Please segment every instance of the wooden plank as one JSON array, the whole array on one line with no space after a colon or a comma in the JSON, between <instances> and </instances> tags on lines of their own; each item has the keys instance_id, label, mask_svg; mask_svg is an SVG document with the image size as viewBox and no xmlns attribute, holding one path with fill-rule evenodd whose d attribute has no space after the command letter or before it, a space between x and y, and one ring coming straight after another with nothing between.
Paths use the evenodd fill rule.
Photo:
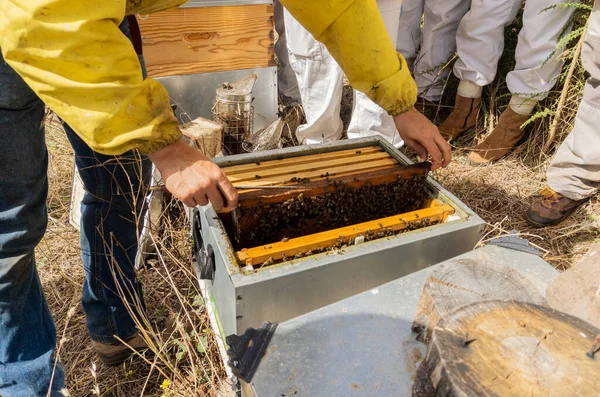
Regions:
<instances>
[{"instance_id":1,"label":"wooden plank","mask_svg":"<svg viewBox=\"0 0 600 397\"><path fill-rule=\"evenodd\" d=\"M323 153L292 157L253 163L239 165L235 166L223 167L222 169L228 176L255 170L264 170L284 166L296 164L312 163L339 158L344 158L354 156L365 155L383 151L380 147L369 147L367 148L345 150Z\"/></svg>"},{"instance_id":2,"label":"wooden plank","mask_svg":"<svg viewBox=\"0 0 600 397\"><path fill-rule=\"evenodd\" d=\"M393 160L392 163L398 163L390 157L388 153L382 152L367 155L361 156L345 157L317 162L302 163L272 168L264 170L258 169L244 173L229 175L227 176L233 183L241 181L253 181L256 179L268 178L273 176L288 175L291 177L305 177L305 174L319 170L319 174L326 174L332 169L341 166L346 166L350 167L354 164L362 164L387 159Z\"/></svg>"},{"instance_id":3,"label":"wooden plank","mask_svg":"<svg viewBox=\"0 0 600 397\"><path fill-rule=\"evenodd\" d=\"M412 222L419 221L426 219L430 221L444 221L448 215L454 213L454 208L447 204L439 207L433 207L363 223L291 239L289 240L243 250L236 252L236 256L239 262L243 264L259 265L271 259L276 261L286 258L291 258L298 254L330 248L341 242L347 244L354 240L358 235L366 235L368 231L375 233L383 229L397 231L408 229Z\"/></svg>"},{"instance_id":4,"label":"wooden plank","mask_svg":"<svg viewBox=\"0 0 600 397\"><path fill-rule=\"evenodd\" d=\"M258 189L242 191L239 194L238 207L253 207L259 205L276 203L285 201L297 197L301 194L306 197L312 197L322 195L334 191L336 187L341 185L354 188L358 188L367 184L376 185L393 182L402 179L408 179L419 175L424 176L428 173L431 167L430 163L426 162L408 165L397 164L394 166L376 170L372 170L368 169L357 172L353 172L348 175L331 178L323 178L303 184L301 189L259 190Z\"/></svg>"},{"instance_id":5,"label":"wooden plank","mask_svg":"<svg viewBox=\"0 0 600 397\"><path fill-rule=\"evenodd\" d=\"M274 56L273 4L259 4L254 5L220 6L196 8L179 8L138 17L142 38L144 57L149 76L154 77L248 69L275 65Z\"/></svg>"},{"instance_id":6,"label":"wooden plank","mask_svg":"<svg viewBox=\"0 0 600 397\"><path fill-rule=\"evenodd\" d=\"M271 182L263 180L259 185L255 179L251 184L253 186L279 186L277 185L286 186L304 186L304 184L296 182ZM389 171L395 168L393 165L387 165L370 168L367 168L359 172L375 172L385 170ZM243 197L244 195L256 192L261 192L265 193L264 190L258 189L244 189L238 191L239 197ZM348 171L335 174L335 178L338 178L357 175L357 172L353 171ZM332 178L323 176L324 177L311 178L310 182L325 181L332 180ZM239 182L235 185L242 186L246 186L246 184L251 185L247 182ZM269 189L271 193L276 193L273 189ZM290 189L281 188L286 191ZM301 189L292 189L296 191Z\"/></svg>"},{"instance_id":7,"label":"wooden plank","mask_svg":"<svg viewBox=\"0 0 600 397\"><path fill-rule=\"evenodd\" d=\"M292 174L276 175L263 178L243 179L239 179L233 176L229 178L233 185L246 185L251 184L256 186L294 183L290 180L295 177L300 178L306 178L310 180L314 178L325 178L323 170L315 170L299 174ZM370 162L365 162L349 165L341 165L328 169L329 176L335 176L344 173L356 173L362 170L385 166L392 167L399 163L393 158L388 158Z\"/></svg>"}]
</instances>

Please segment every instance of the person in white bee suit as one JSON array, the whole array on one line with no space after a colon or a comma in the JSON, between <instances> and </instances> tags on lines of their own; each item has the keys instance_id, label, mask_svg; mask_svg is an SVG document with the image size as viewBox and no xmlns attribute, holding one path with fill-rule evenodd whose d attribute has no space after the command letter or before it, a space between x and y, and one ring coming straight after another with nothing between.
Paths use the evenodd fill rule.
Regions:
<instances>
[{"instance_id":1,"label":"person in white bee suit","mask_svg":"<svg viewBox=\"0 0 600 397\"><path fill-rule=\"evenodd\" d=\"M284 14L286 38L290 64L295 73L306 118L306 123L298 127L296 134L298 141L304 145L337 140L342 137L343 125L340 115L344 73L323 44L319 42L285 10ZM363 93L355 90L353 114L347 132L348 138L354 138L379 135L397 147L401 147L403 142L398 133L392 117ZM397 36L402 0L378 0L377 4L389 35L394 43Z\"/></svg>"},{"instance_id":2,"label":"person in white bee suit","mask_svg":"<svg viewBox=\"0 0 600 397\"><path fill-rule=\"evenodd\" d=\"M287 40L285 31L284 12L284 8L279 0L275 0L274 5L274 15L275 29L278 35L278 38L275 44L275 53L279 61L278 76L278 93L284 104L289 105L301 104L301 98L295 73L290 64L287 46Z\"/></svg>"},{"instance_id":3,"label":"person in white bee suit","mask_svg":"<svg viewBox=\"0 0 600 397\"><path fill-rule=\"evenodd\" d=\"M402 11L399 24L396 47L397 51L404 56L417 84L418 97L431 102L440 102L444 86L451 69L447 64L454 56L456 49L456 35L459 24L462 19L469 10L471 1L459 0L435 0L431 1L419 0L403 0L402 5ZM423 18L423 26L420 25Z\"/></svg>"},{"instance_id":4,"label":"person in white bee suit","mask_svg":"<svg viewBox=\"0 0 600 397\"><path fill-rule=\"evenodd\" d=\"M558 149L547 170L547 186L534 198L526 216L527 222L536 227L541 227L555 225L561 222L580 206L597 193L600 186L600 130L597 125L600 120L600 2L596 0L589 20L587 33L582 46L581 61L590 76L586 82L582 99L577 112L573 129Z\"/></svg>"},{"instance_id":5,"label":"person in white bee suit","mask_svg":"<svg viewBox=\"0 0 600 397\"><path fill-rule=\"evenodd\" d=\"M538 102L546 97L557 81L563 62L560 56L562 49L556 49L560 38L569 31L574 7L555 7L565 0L526 0L523 14L523 26L519 34L515 57L517 66L506 76L506 83L512 95L509 105L501 115L498 123L490 135L473 149L468 158L475 165L483 165L502 158L523 138L524 132L521 126L530 116ZM440 133L449 141L475 126L481 102L482 88L494 81L497 71L497 65L504 48L504 29L512 22L523 4L522 0L507 0L500 2L492 2L488 0L473 0L469 11L460 22L457 34L457 50L459 58L454 66L454 73L460 80L453 110L449 117L439 126Z\"/></svg>"}]
</instances>

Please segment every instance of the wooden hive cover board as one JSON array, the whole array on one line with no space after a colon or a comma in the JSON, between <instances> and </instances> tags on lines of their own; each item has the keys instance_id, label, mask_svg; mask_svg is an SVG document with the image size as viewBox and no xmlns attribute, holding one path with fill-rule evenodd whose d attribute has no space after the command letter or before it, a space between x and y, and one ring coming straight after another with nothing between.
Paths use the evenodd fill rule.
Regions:
<instances>
[{"instance_id":1,"label":"wooden hive cover board","mask_svg":"<svg viewBox=\"0 0 600 397\"><path fill-rule=\"evenodd\" d=\"M251 186L295 185L337 177L385 169L394 169L399 165L398 161L389 154L378 147L368 147L368 148L345 150L313 154L226 167L223 170L234 186ZM245 190L241 192L241 197L252 191Z\"/></svg>"},{"instance_id":2,"label":"wooden hive cover board","mask_svg":"<svg viewBox=\"0 0 600 397\"><path fill-rule=\"evenodd\" d=\"M248 69L275 65L274 57L273 4L258 4L254 5L220 6L195 8L179 8L137 17L142 37L144 57L149 77L155 77Z\"/></svg>"}]
</instances>

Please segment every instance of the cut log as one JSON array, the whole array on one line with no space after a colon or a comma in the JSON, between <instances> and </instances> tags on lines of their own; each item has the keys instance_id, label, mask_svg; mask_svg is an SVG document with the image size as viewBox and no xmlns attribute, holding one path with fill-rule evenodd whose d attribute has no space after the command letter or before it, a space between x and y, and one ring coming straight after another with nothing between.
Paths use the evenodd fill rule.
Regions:
<instances>
[{"instance_id":1,"label":"cut log","mask_svg":"<svg viewBox=\"0 0 600 397\"><path fill-rule=\"evenodd\" d=\"M449 313L462 306L475 302L487 300L506 299L543 304L544 298L541 292L519 272L505 265L493 262L483 262L461 259L444 264L435 269L426 281L419 301L412 329L417 335L417 339L425 343L429 342L432 330L440 319Z\"/></svg>"},{"instance_id":2,"label":"cut log","mask_svg":"<svg viewBox=\"0 0 600 397\"><path fill-rule=\"evenodd\" d=\"M210 158L216 157L217 154L221 152L223 139L223 126L210 120L199 117L181 126L182 133L184 138L189 144L197 149L206 156Z\"/></svg>"},{"instance_id":3,"label":"cut log","mask_svg":"<svg viewBox=\"0 0 600 397\"><path fill-rule=\"evenodd\" d=\"M547 290L547 299L549 306L556 309L580 318L591 323L597 327L600 327L600 244L594 244L584 259L574 267L560 274L549 286Z\"/></svg>"},{"instance_id":4,"label":"cut log","mask_svg":"<svg viewBox=\"0 0 600 397\"><path fill-rule=\"evenodd\" d=\"M487 396L517 397L528 396L597 396L600 392L600 357L590 357L589 353L597 339L600 329L580 319L543 306L513 301L487 301L462 307L440 321L434 330L425 360L418 369L413 391L413 397L459 396L464 397Z\"/></svg>"}]
</instances>

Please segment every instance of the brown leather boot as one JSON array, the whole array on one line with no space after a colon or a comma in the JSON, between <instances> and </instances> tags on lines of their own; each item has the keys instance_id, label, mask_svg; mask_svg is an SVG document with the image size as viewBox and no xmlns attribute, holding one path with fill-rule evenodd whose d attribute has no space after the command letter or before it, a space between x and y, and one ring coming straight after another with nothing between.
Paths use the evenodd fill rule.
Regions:
<instances>
[{"instance_id":1,"label":"brown leather boot","mask_svg":"<svg viewBox=\"0 0 600 397\"><path fill-rule=\"evenodd\" d=\"M141 352L149 348L143 336L138 332L132 337L125 341L126 345L119 342L112 344L106 344L92 341L92 345L99 357L106 365L111 366L119 365L136 352Z\"/></svg>"},{"instance_id":2,"label":"brown leather boot","mask_svg":"<svg viewBox=\"0 0 600 397\"><path fill-rule=\"evenodd\" d=\"M116 366L121 364L136 352L142 352L146 351L147 354L152 355L154 351L150 350L145 338L138 330L134 335L130 337L123 343L117 341L114 343L100 343L92 340L92 346L101 360L108 366ZM160 333L165 340L171 337L175 329L175 323L173 319L169 317L167 317L161 327Z\"/></svg>"},{"instance_id":3,"label":"brown leather boot","mask_svg":"<svg viewBox=\"0 0 600 397\"><path fill-rule=\"evenodd\" d=\"M573 212L588 199L577 200L573 200L553 191L550 187L546 186L534 199L526 215L526 218L529 224L535 227L542 227L555 225L561 222Z\"/></svg>"},{"instance_id":4,"label":"brown leather boot","mask_svg":"<svg viewBox=\"0 0 600 397\"><path fill-rule=\"evenodd\" d=\"M485 140L475 147L468 157L470 161L476 165L484 165L497 160L509 153L524 135L524 130L520 127L530 116L516 113L509 106L501 115L498 123L490 135Z\"/></svg>"},{"instance_id":5,"label":"brown leather boot","mask_svg":"<svg viewBox=\"0 0 600 397\"><path fill-rule=\"evenodd\" d=\"M438 127L441 134L448 142L456 138L462 133L475 127L481 103L481 98L471 98L463 97L457 94L456 96L454 108L449 117Z\"/></svg>"}]
</instances>

